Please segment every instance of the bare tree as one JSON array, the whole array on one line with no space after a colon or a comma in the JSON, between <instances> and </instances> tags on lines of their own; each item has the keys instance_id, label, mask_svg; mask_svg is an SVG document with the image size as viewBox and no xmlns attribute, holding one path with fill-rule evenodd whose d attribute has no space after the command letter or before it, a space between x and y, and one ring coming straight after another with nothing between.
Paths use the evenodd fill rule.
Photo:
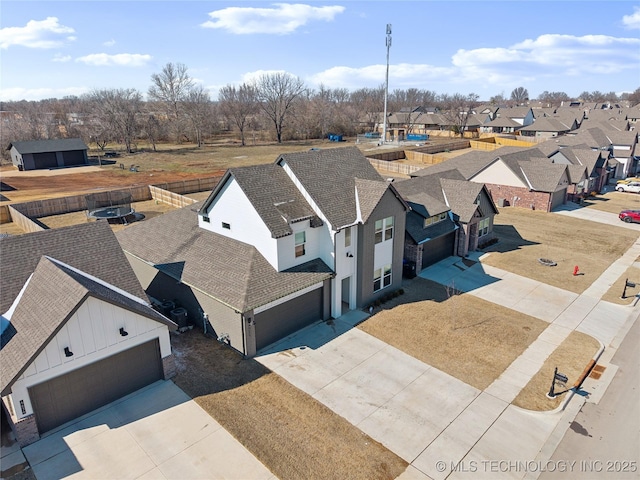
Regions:
<instances>
[{"instance_id":1,"label":"bare tree","mask_svg":"<svg viewBox=\"0 0 640 480\"><path fill-rule=\"evenodd\" d=\"M380 124L383 120L384 101L385 89L384 84L376 88L364 88L353 91L350 96L351 103L358 113L358 120L364 123L367 130L371 131L375 129L377 124Z\"/></svg>"},{"instance_id":2,"label":"bare tree","mask_svg":"<svg viewBox=\"0 0 640 480\"><path fill-rule=\"evenodd\" d=\"M560 106L563 101L569 101L570 97L564 92L555 92L543 91L538 97L538 101L545 103L548 107L555 106Z\"/></svg>"},{"instance_id":3,"label":"bare tree","mask_svg":"<svg viewBox=\"0 0 640 480\"><path fill-rule=\"evenodd\" d=\"M190 89L184 100L184 106L185 114L188 119L195 136L198 147L202 147L203 135L207 125L213 117L213 105L207 91L200 85Z\"/></svg>"},{"instance_id":4,"label":"bare tree","mask_svg":"<svg viewBox=\"0 0 640 480\"><path fill-rule=\"evenodd\" d=\"M527 90L523 87L516 87L511 93L511 100L517 105L522 105L526 103L529 99L529 95Z\"/></svg>"},{"instance_id":5,"label":"bare tree","mask_svg":"<svg viewBox=\"0 0 640 480\"><path fill-rule=\"evenodd\" d=\"M220 89L218 97L218 103L221 113L229 123L233 124L239 129L241 140L241 145L245 147L245 130L248 125L249 119L258 112L258 93L255 85L244 83L238 87L229 84Z\"/></svg>"},{"instance_id":6,"label":"bare tree","mask_svg":"<svg viewBox=\"0 0 640 480\"><path fill-rule=\"evenodd\" d=\"M630 103L631 106L635 106L639 104L640 104L640 87L633 92L629 94L628 93L627 99Z\"/></svg>"},{"instance_id":7,"label":"bare tree","mask_svg":"<svg viewBox=\"0 0 640 480\"><path fill-rule=\"evenodd\" d=\"M304 82L299 78L287 73L278 72L278 73L265 74L261 75L256 85L258 97L261 108L273 124L276 134L277 142L282 144L282 137L283 131L287 117L291 112L296 100L305 92L306 88Z\"/></svg>"},{"instance_id":8,"label":"bare tree","mask_svg":"<svg viewBox=\"0 0 640 480\"><path fill-rule=\"evenodd\" d=\"M449 122L451 130L455 133L463 137L469 117L474 109L477 105L479 96L473 93L465 96L457 93L452 95L443 95L440 100L443 108L442 116Z\"/></svg>"},{"instance_id":9,"label":"bare tree","mask_svg":"<svg viewBox=\"0 0 640 480\"><path fill-rule=\"evenodd\" d=\"M118 141L123 143L127 152L132 152L132 147L139 131L138 116L141 112L142 101L142 97L141 93L134 89L105 89L101 90L95 90L87 96L95 104L95 116L98 124L104 130L109 130ZM103 130L100 135L105 135Z\"/></svg>"},{"instance_id":10,"label":"bare tree","mask_svg":"<svg viewBox=\"0 0 640 480\"><path fill-rule=\"evenodd\" d=\"M182 104L188 95L190 90L193 86L193 81L188 73L186 65L179 63L175 64L171 63L167 63L163 68L161 73L151 75L152 85L148 91L148 96L150 100L161 102L165 107L167 115L173 126L173 131L177 141L180 141L180 136L182 132L181 118L182 108Z\"/></svg>"}]
</instances>

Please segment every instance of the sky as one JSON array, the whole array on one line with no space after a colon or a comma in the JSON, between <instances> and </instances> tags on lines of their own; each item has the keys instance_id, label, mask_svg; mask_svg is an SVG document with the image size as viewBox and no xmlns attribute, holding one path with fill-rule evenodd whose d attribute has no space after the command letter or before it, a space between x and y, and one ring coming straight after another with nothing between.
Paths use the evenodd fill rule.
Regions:
<instances>
[{"instance_id":1,"label":"sky","mask_svg":"<svg viewBox=\"0 0 640 480\"><path fill-rule=\"evenodd\" d=\"M388 1L372 0L301 1L297 3L262 1L88 0L61 1L2 0L0 7L0 100L35 100L79 96L97 89L132 88L146 96L153 74L161 72L166 63L184 64L193 80L208 90L215 101L220 87L251 82L267 72L286 72L301 78L309 88L375 88L385 84L388 51L388 90L415 88L443 94L477 94L482 101L499 94L509 98L513 89L524 86L532 100L544 91L563 92L574 98L584 91L627 93L640 87L640 5L639 1L441 0ZM391 24L391 47L387 49L386 24Z\"/></svg>"}]
</instances>

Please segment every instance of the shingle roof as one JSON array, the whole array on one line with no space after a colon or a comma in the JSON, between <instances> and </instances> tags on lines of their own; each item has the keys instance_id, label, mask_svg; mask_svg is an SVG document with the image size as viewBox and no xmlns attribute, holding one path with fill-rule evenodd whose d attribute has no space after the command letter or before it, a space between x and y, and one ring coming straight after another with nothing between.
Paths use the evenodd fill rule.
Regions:
<instances>
[{"instance_id":1,"label":"shingle roof","mask_svg":"<svg viewBox=\"0 0 640 480\"><path fill-rule=\"evenodd\" d=\"M408 212L406 219L405 231L414 242L418 244L434 239L451 232L457 228L454 222L448 217L444 220L433 224L425 228L424 225L424 217L414 212Z\"/></svg>"},{"instance_id":2,"label":"shingle roof","mask_svg":"<svg viewBox=\"0 0 640 480\"><path fill-rule=\"evenodd\" d=\"M10 324L2 335L2 347L0 351L0 363L2 367L0 375L0 386L3 395L13 383L44 348L88 296L92 296L108 302L166 325L172 329L176 328L175 324L151 308L149 304L136 297L96 279L44 255L25 285L22 293L16 301L10 317Z\"/></svg>"},{"instance_id":3,"label":"shingle roof","mask_svg":"<svg viewBox=\"0 0 640 480\"><path fill-rule=\"evenodd\" d=\"M230 169L227 173L234 178L271 232L273 238L278 238L292 234L291 223L308 219L314 219L314 224L322 225L317 216L286 173L282 168L274 164L261 165ZM224 185L224 179L219 184ZM216 195L217 189L211 195Z\"/></svg>"},{"instance_id":4,"label":"shingle roof","mask_svg":"<svg viewBox=\"0 0 640 480\"><path fill-rule=\"evenodd\" d=\"M20 141L12 142L7 149L9 150L14 146L20 154L27 154L49 152L56 152L80 150L88 150L87 145L79 138L73 138L71 139L54 139L44 140Z\"/></svg>"},{"instance_id":5,"label":"shingle roof","mask_svg":"<svg viewBox=\"0 0 640 480\"><path fill-rule=\"evenodd\" d=\"M544 192L554 192L558 185L562 176L567 170L567 165L550 163L532 162L526 162L522 161L518 163L529 184L533 190Z\"/></svg>"},{"instance_id":6,"label":"shingle roof","mask_svg":"<svg viewBox=\"0 0 640 480\"><path fill-rule=\"evenodd\" d=\"M527 126L520 129L522 131L529 131L552 132L566 132L571 130L570 126L559 119L547 117L542 117L535 120L535 122Z\"/></svg>"},{"instance_id":7,"label":"shingle roof","mask_svg":"<svg viewBox=\"0 0 640 480\"><path fill-rule=\"evenodd\" d=\"M43 255L48 255L126 291L144 300L148 299L108 223L102 220L94 222L67 227L7 237L0 239L0 311L5 312L10 307L28 278L32 274Z\"/></svg>"},{"instance_id":8,"label":"shingle roof","mask_svg":"<svg viewBox=\"0 0 640 480\"><path fill-rule=\"evenodd\" d=\"M459 219L461 223L466 223L470 222L478 210L478 206L475 202L478 196L484 187L484 184L462 180L443 178L441 181L442 187L452 211ZM488 215L490 212L483 212L484 215Z\"/></svg>"},{"instance_id":9,"label":"shingle roof","mask_svg":"<svg viewBox=\"0 0 640 480\"><path fill-rule=\"evenodd\" d=\"M379 181L387 184L356 146L345 148L325 149L313 151L282 154L275 162L281 165L287 165L308 194L334 229L356 223L357 214L355 194L355 179Z\"/></svg>"},{"instance_id":10,"label":"shingle roof","mask_svg":"<svg viewBox=\"0 0 640 480\"><path fill-rule=\"evenodd\" d=\"M330 278L334 274L325 263L317 259L289 271L277 272L254 246L199 228L196 211L198 203L131 226L115 235L125 251L151 264L171 277L197 289L240 312L245 312Z\"/></svg>"}]
</instances>

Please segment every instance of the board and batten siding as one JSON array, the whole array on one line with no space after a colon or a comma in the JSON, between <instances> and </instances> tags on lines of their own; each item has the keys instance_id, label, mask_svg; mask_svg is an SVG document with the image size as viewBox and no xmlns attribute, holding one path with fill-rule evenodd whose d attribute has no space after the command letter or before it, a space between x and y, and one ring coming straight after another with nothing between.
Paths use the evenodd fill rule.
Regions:
<instances>
[{"instance_id":1,"label":"board and batten siding","mask_svg":"<svg viewBox=\"0 0 640 480\"><path fill-rule=\"evenodd\" d=\"M27 412L23 415L19 408L16 412L19 419L33 413L27 389L31 386L61 375L158 337L162 358L171 354L168 326L123 308L93 297L88 297L79 307L12 386L12 398L14 405L18 405L22 399ZM70 357L65 357L64 347L68 347L74 354ZM122 326L128 332L128 336L121 336L119 330Z\"/></svg>"}]
</instances>

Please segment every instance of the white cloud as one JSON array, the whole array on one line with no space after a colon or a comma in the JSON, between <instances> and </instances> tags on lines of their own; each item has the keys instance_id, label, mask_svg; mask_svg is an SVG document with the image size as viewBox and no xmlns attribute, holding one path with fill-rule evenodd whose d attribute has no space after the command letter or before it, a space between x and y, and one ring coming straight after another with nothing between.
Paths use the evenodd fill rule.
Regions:
<instances>
[{"instance_id":1,"label":"white cloud","mask_svg":"<svg viewBox=\"0 0 640 480\"><path fill-rule=\"evenodd\" d=\"M116 41L113 39L103 42L103 46L105 46L110 47L116 44Z\"/></svg>"},{"instance_id":2,"label":"white cloud","mask_svg":"<svg viewBox=\"0 0 640 480\"><path fill-rule=\"evenodd\" d=\"M339 66L331 68L313 75L309 78L310 82L316 85L322 84L330 88L342 88L355 89L367 86L376 87L384 84L386 77L386 65L378 64L358 68ZM393 84L394 88L413 87L417 85L422 85L429 80L440 79L453 73L454 69L447 67L437 67L426 64L411 64L404 63L390 65L389 74L389 83Z\"/></svg>"},{"instance_id":3,"label":"white cloud","mask_svg":"<svg viewBox=\"0 0 640 480\"><path fill-rule=\"evenodd\" d=\"M90 89L86 87L48 88L25 89L26 88L17 87L15 88L6 88L0 89L0 101L17 101L22 100L35 101L50 98L62 98L66 96L80 96L90 91Z\"/></svg>"},{"instance_id":4,"label":"white cloud","mask_svg":"<svg viewBox=\"0 0 640 480\"><path fill-rule=\"evenodd\" d=\"M326 6L318 7L302 4L295 4L275 3L272 8L230 7L219 10L213 11L208 14L212 19L200 25L206 28L223 29L235 34L253 34L260 33L285 35L291 33L311 21L332 21L336 15L342 13L346 8L342 6Z\"/></svg>"},{"instance_id":5,"label":"white cloud","mask_svg":"<svg viewBox=\"0 0 640 480\"><path fill-rule=\"evenodd\" d=\"M248 72L242 75L241 83L251 84L256 82L264 75L290 73L282 70L256 70L258 71ZM295 75L296 74L290 74Z\"/></svg>"},{"instance_id":6,"label":"white cloud","mask_svg":"<svg viewBox=\"0 0 640 480\"><path fill-rule=\"evenodd\" d=\"M518 76L520 72L528 72L529 78L540 77L547 75L562 76L572 76L584 74L600 73L619 74L628 70L636 69L640 61L640 39L632 38L619 38L602 35L586 35L581 37L569 35L546 34L533 39L528 39L506 48L485 48L469 50L459 50L452 58L452 64L459 69L459 74L468 79L474 78L486 80L490 83L498 83Z\"/></svg>"},{"instance_id":7,"label":"white cloud","mask_svg":"<svg viewBox=\"0 0 640 480\"><path fill-rule=\"evenodd\" d=\"M68 62L73 58L69 55L64 55L57 53L59 54L55 54L52 60L54 62L58 62L63 63Z\"/></svg>"},{"instance_id":8,"label":"white cloud","mask_svg":"<svg viewBox=\"0 0 640 480\"><path fill-rule=\"evenodd\" d=\"M60 47L65 43L77 39L72 35L75 29L60 24L58 18L54 17L48 17L44 20L31 20L23 27L7 27L0 29L0 48L5 49L12 45L18 45L30 48L38 48L47 49Z\"/></svg>"},{"instance_id":9,"label":"white cloud","mask_svg":"<svg viewBox=\"0 0 640 480\"><path fill-rule=\"evenodd\" d=\"M128 53L110 55L105 53L98 53L96 54L92 54L77 58L76 61L89 65L98 66L115 66L138 67L146 65L152 58L151 55L141 54L126 54Z\"/></svg>"},{"instance_id":10,"label":"white cloud","mask_svg":"<svg viewBox=\"0 0 640 480\"><path fill-rule=\"evenodd\" d=\"M627 15L623 16L622 22L624 26L630 29L640 29L640 7L634 7L634 11L631 15Z\"/></svg>"}]
</instances>

